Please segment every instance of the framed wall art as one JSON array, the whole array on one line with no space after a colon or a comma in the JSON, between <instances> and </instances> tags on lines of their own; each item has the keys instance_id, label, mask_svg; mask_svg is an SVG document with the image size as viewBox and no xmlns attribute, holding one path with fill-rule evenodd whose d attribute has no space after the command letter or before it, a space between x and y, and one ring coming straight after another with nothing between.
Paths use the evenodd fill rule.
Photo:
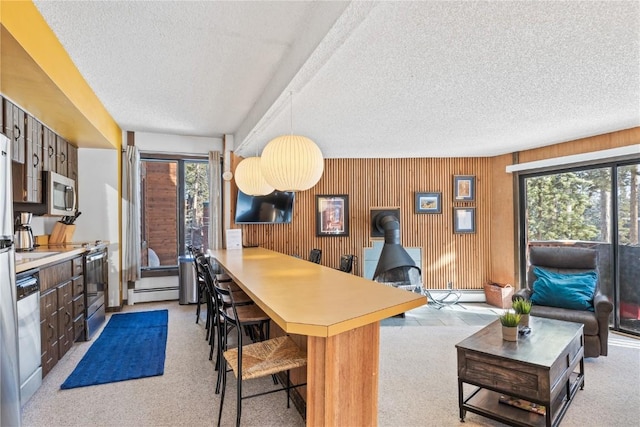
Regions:
<instances>
[{"instance_id":1,"label":"framed wall art","mask_svg":"<svg viewBox=\"0 0 640 427\"><path fill-rule=\"evenodd\" d=\"M441 203L441 193L437 192L415 192L415 212L422 214L439 214L442 212Z\"/></svg>"},{"instance_id":2,"label":"framed wall art","mask_svg":"<svg viewBox=\"0 0 640 427\"><path fill-rule=\"evenodd\" d=\"M454 233L459 234L468 234L476 232L476 221L475 208L463 207L453 207Z\"/></svg>"},{"instance_id":3,"label":"framed wall art","mask_svg":"<svg viewBox=\"0 0 640 427\"><path fill-rule=\"evenodd\" d=\"M316 195L316 236L349 236L349 218L348 195Z\"/></svg>"},{"instance_id":4,"label":"framed wall art","mask_svg":"<svg viewBox=\"0 0 640 427\"><path fill-rule=\"evenodd\" d=\"M466 202L475 200L475 176L471 175L454 175L453 188L453 201Z\"/></svg>"}]
</instances>

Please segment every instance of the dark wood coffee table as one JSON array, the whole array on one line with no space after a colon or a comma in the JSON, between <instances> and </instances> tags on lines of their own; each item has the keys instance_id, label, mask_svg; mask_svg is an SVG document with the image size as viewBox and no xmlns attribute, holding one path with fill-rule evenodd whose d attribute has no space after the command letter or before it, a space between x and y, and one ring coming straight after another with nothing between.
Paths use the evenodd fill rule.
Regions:
<instances>
[{"instance_id":1,"label":"dark wood coffee table","mask_svg":"<svg viewBox=\"0 0 640 427\"><path fill-rule=\"evenodd\" d=\"M500 321L496 321L456 345L458 361L458 387L460 418L463 422L467 410L514 426L558 426L578 388L584 388L584 341L582 324L542 318L532 316L530 320L531 333L514 343L502 340ZM501 396L516 398L544 406L546 411L544 415L499 402ZM469 394L465 396L464 384L476 387L467 386Z\"/></svg>"}]
</instances>

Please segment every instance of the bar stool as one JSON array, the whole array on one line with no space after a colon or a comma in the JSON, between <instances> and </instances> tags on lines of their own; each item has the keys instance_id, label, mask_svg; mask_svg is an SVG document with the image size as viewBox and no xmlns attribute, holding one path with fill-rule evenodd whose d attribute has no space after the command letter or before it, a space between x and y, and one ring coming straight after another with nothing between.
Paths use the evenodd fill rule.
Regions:
<instances>
[{"instance_id":1,"label":"bar stool","mask_svg":"<svg viewBox=\"0 0 640 427\"><path fill-rule=\"evenodd\" d=\"M226 369L222 365L223 351L227 349L229 332L235 328L240 329L240 335L244 329L253 341L258 341L268 339L270 331L269 327L270 319L243 291L233 292L225 288L216 280L215 275L210 274L212 289L215 295L213 300L215 316L214 320L217 331L217 352L215 364L218 375L215 391L218 395ZM211 345L209 358L212 359L213 353L213 345ZM229 301L228 305L224 301Z\"/></svg>"},{"instance_id":2,"label":"bar stool","mask_svg":"<svg viewBox=\"0 0 640 427\"><path fill-rule=\"evenodd\" d=\"M305 366L307 362L307 356L305 351L301 350L289 336L283 336L243 345L242 326L247 324L238 320L242 318L240 311L243 307L236 305L232 294L232 308L224 312L225 322L234 325L237 331L237 337L238 347L224 351L220 373L222 373L222 388L218 420L218 425L220 427L226 387L227 363L231 368L237 380L236 427L240 426L242 406L242 400L279 391L287 391L287 408L290 408L290 390L307 384L306 383L294 385L290 383L290 370ZM273 375L286 371L286 384L282 384L282 388L267 391L246 396L242 396L242 381Z\"/></svg>"}]
</instances>

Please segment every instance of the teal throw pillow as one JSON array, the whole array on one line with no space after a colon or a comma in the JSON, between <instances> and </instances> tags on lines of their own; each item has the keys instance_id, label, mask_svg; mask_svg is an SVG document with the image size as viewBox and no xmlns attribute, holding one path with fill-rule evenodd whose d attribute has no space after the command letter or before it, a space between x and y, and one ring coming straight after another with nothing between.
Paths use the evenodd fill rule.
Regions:
<instances>
[{"instance_id":1,"label":"teal throw pillow","mask_svg":"<svg viewBox=\"0 0 640 427\"><path fill-rule=\"evenodd\" d=\"M531 300L534 305L540 305L579 310L585 310L594 311L593 304L593 299L598 278L595 270L586 272L565 274L552 272L539 267L534 267L534 273L537 278L533 284L533 292Z\"/></svg>"}]
</instances>

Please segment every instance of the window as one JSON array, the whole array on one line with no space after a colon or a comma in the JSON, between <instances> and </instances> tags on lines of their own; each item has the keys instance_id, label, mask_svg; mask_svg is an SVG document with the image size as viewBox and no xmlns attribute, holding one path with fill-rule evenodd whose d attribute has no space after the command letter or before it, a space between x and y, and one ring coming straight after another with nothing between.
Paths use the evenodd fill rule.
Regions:
<instances>
[{"instance_id":1,"label":"window","mask_svg":"<svg viewBox=\"0 0 640 427\"><path fill-rule=\"evenodd\" d=\"M143 276L153 275L148 273L156 273L177 274L178 256L186 253L189 245L204 249L208 249L209 206L208 165L207 159L153 157L143 155L141 159L141 219L142 245L141 249Z\"/></svg>"},{"instance_id":2,"label":"window","mask_svg":"<svg viewBox=\"0 0 640 427\"><path fill-rule=\"evenodd\" d=\"M612 163L595 167L556 171L542 174L521 175L520 180L522 215L520 223L523 249L521 271L527 271L527 247L534 245L568 245L595 248L598 252L598 265L600 276L600 288L614 304L614 315L611 321L614 328L640 335L640 282L639 207L640 163L633 162L626 164Z\"/></svg>"}]
</instances>

